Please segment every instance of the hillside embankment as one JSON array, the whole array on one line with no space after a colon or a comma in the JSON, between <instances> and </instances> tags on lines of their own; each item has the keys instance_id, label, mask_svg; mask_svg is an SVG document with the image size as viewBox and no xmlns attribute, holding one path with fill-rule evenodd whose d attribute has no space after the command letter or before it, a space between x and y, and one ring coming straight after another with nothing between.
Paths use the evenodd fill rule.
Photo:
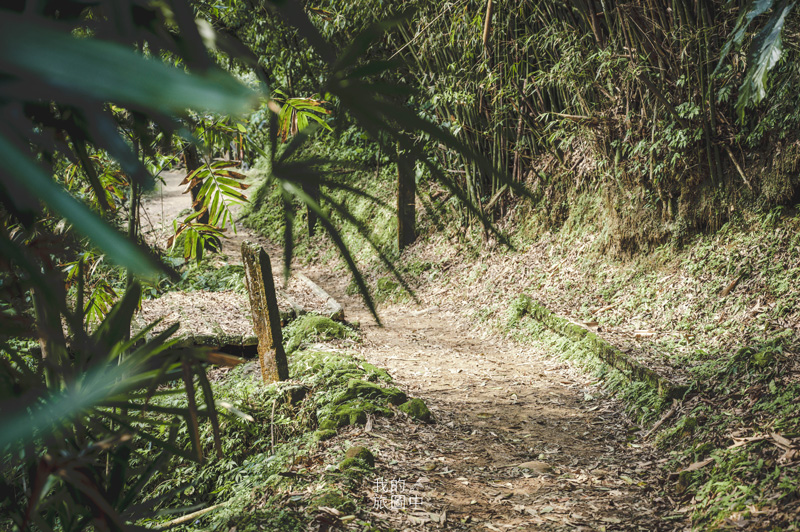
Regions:
<instances>
[{"instance_id":1,"label":"hillside embankment","mask_svg":"<svg viewBox=\"0 0 800 532\"><path fill-rule=\"evenodd\" d=\"M518 231L515 251L471 245L462 239L435 236L417 244L402 256L403 269L413 274L419 306L413 304L384 273L373 272L374 287L384 290L394 316L399 311L398 300L408 305L402 315L409 324L426 327L425 309L448 313L450 320L484 341L500 338L514 346L531 348L554 360L567 360L587 373L603 377L604 388L623 401L635 425L627 429L627 449L649 448L656 454L657 469L648 471L645 482L667 506L658 517L676 528L688 522L697 529L797 530L800 504L800 357L800 216L792 209L775 209L768 213L735 218L713 234L697 235L683 246L669 244L624 260L604 254L602 227L594 225L590 216L568 220L560 229L528 238ZM557 315L592 332L635 361L684 386L679 397L660 396L645 383L629 379L597 358L587 346L552 331L520 308L531 299L541 303ZM505 348L509 366L500 361L495 370L498 380L514 362L514 348ZM421 372L418 359L407 364ZM385 358L390 369L401 363ZM491 370L485 377L489 386L493 377ZM330 285L337 275L328 275Z\"/></svg>"}]
</instances>

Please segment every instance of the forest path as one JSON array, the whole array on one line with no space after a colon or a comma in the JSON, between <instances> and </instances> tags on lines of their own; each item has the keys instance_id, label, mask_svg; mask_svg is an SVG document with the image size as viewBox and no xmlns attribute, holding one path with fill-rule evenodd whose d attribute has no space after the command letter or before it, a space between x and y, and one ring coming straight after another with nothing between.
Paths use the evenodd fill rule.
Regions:
<instances>
[{"instance_id":1,"label":"forest path","mask_svg":"<svg viewBox=\"0 0 800 532\"><path fill-rule=\"evenodd\" d=\"M363 495L378 521L390 523L399 530L639 530L683 530L684 524L661 519L671 505L658 498L656 453L636 435L620 403L606 395L595 378L572 367L534 345L521 345L493 335L477 339L463 309L389 304L378 309L384 327L378 326L359 297L347 296L348 275L318 267L302 270L344 305L346 319L360 322L364 342L356 346L361 358L386 369L409 394L423 399L436 417L436 424L393 423L386 419L375 419L369 428L353 429L344 437L372 443L371 448L378 449L375 474ZM150 242L163 245L171 231L171 220L189 206L189 197L178 185L184 174L175 171L164 174L166 184L145 199L144 231ZM237 234L223 243L223 253L230 263L241 263L240 248L242 239L265 242L240 225ZM418 294L423 301L438 301L430 286ZM280 264L280 249L265 244L274 264Z\"/></svg>"},{"instance_id":2,"label":"forest path","mask_svg":"<svg viewBox=\"0 0 800 532\"><path fill-rule=\"evenodd\" d=\"M401 529L492 530L679 530L684 526L661 520L669 505L658 497L656 454L650 445L641 444L620 403L604 393L597 380L533 345L522 345L498 337L476 338L459 309L393 305L378 309L383 327L378 326L360 299L344 293L348 280L339 274L320 269L306 273L342 303L348 320L359 320L364 340L359 349L361 358L387 369L401 387L427 403L438 423L408 426L378 421L368 435L382 448L375 474L390 483L375 482L369 497L390 505L373 510ZM405 481L396 485L403 511L391 508L391 480ZM422 300L436 300L419 293Z\"/></svg>"}]
</instances>

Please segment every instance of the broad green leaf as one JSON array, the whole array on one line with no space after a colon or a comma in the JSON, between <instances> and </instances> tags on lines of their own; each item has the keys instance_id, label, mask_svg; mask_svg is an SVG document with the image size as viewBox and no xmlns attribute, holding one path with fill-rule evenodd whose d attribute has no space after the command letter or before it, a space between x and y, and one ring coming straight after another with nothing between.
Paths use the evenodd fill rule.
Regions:
<instances>
[{"instance_id":1,"label":"broad green leaf","mask_svg":"<svg viewBox=\"0 0 800 532\"><path fill-rule=\"evenodd\" d=\"M769 19L765 26L753 40L748 57L748 66L745 78L740 88L739 95L736 106L740 121L743 122L746 107L752 103L757 104L765 98L769 72L776 66L782 55L782 32L786 17L797 3L782 2Z\"/></svg>"},{"instance_id":2,"label":"broad green leaf","mask_svg":"<svg viewBox=\"0 0 800 532\"><path fill-rule=\"evenodd\" d=\"M88 38L77 38L68 33L29 23L22 17L4 12L0 25L0 62L3 70L26 79L36 78L49 87L40 89L51 95L53 89L61 90L64 98L90 98L104 102L110 102L165 114L183 114L186 109L203 110L225 114L236 114L246 111L256 103L256 93L221 71L211 71L203 75L192 75L154 59L149 59L121 45Z\"/></svg>"},{"instance_id":3,"label":"broad green leaf","mask_svg":"<svg viewBox=\"0 0 800 532\"><path fill-rule=\"evenodd\" d=\"M60 427L88 409L100 403L110 396L115 384L123 377L125 369L121 366L106 365L85 373L82 380L82 385L78 387L74 386L38 399L33 398L28 409L17 403L11 408L0 408L6 414L0 422L3 429L0 433L0 448L10 445L19 445L30 441L38 434L47 434L55 427Z\"/></svg>"},{"instance_id":4,"label":"broad green leaf","mask_svg":"<svg viewBox=\"0 0 800 532\"><path fill-rule=\"evenodd\" d=\"M736 22L730 38L723 47L715 72L719 71L725 59L734 45L740 46L746 34L746 30L754 19L771 9L776 0L750 0L747 6L741 12Z\"/></svg>"}]
</instances>

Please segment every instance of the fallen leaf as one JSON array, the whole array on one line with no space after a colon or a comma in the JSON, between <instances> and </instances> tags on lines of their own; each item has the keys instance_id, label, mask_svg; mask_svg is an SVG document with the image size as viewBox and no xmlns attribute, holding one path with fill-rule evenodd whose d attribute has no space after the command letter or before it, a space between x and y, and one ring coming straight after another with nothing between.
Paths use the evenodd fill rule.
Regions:
<instances>
[{"instance_id":1,"label":"fallen leaf","mask_svg":"<svg viewBox=\"0 0 800 532\"><path fill-rule=\"evenodd\" d=\"M737 448L746 445L750 443L767 440L769 436L761 435L757 436L745 437L732 437L734 444L728 447L729 449Z\"/></svg>"},{"instance_id":2,"label":"fallen leaf","mask_svg":"<svg viewBox=\"0 0 800 532\"><path fill-rule=\"evenodd\" d=\"M782 447L789 448L793 446L793 442L792 441L777 433L771 433L770 435L775 443Z\"/></svg>"},{"instance_id":3,"label":"fallen leaf","mask_svg":"<svg viewBox=\"0 0 800 532\"><path fill-rule=\"evenodd\" d=\"M689 472L698 470L715 461L711 458L693 463L684 469L678 472L685 472L683 471Z\"/></svg>"}]
</instances>

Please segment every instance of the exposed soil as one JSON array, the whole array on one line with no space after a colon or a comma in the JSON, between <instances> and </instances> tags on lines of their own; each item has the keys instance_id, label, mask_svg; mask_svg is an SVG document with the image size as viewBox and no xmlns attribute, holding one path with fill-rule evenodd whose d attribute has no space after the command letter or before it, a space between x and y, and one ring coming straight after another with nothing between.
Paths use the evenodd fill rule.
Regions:
<instances>
[{"instance_id":1,"label":"exposed soil","mask_svg":"<svg viewBox=\"0 0 800 532\"><path fill-rule=\"evenodd\" d=\"M484 530L681 530L686 523L663 520L671 504L658 498L657 455L649 445L642 443L619 403L606 395L596 380L533 345L523 346L495 337L478 338L457 308L390 306L379 311L384 327L378 327L359 299L345 295L340 277L317 271L314 279L344 304L346 317L360 321L364 338L359 354L370 362L386 368L411 395L424 399L437 419L436 425L411 425L377 422L367 435L381 448L376 475L386 480L405 480L406 494L422 505L406 505L407 512L375 508L375 513L401 529L421 529ZM381 482L375 482L369 495L371 501L386 499Z\"/></svg>"},{"instance_id":2,"label":"exposed soil","mask_svg":"<svg viewBox=\"0 0 800 532\"><path fill-rule=\"evenodd\" d=\"M372 506L376 523L387 523L400 530L683 530L689 524L680 513L667 520L672 503L659 497L658 455L636 432L619 403L605 394L596 379L566 364L535 345L520 345L489 334L479 338L458 305L424 308L392 304L379 310L384 327L377 326L360 299L344 294L348 280L339 273L312 269L303 271L343 304L347 321L360 321L364 342L356 348L363 359L388 369L399 385L426 402L436 418L436 424L395 423L385 419L370 420L366 427L352 427L343 436L378 449L375 475L364 488L364 502ZM189 204L176 185L179 175L170 174L168 188L151 196L146 205L157 237L162 218L168 222ZM258 241L241 226L237 237L223 248L231 262L237 262L239 242L246 238ZM280 258L279 250L267 247L274 261Z\"/></svg>"},{"instance_id":3,"label":"exposed soil","mask_svg":"<svg viewBox=\"0 0 800 532\"><path fill-rule=\"evenodd\" d=\"M228 290L219 292L197 291L189 293L169 293L160 298L143 301L137 328L159 319L163 320L153 329L153 333L160 332L178 321L182 324L178 334L188 336L221 334L230 337L250 337L254 335L247 296L243 291ZM163 182L159 182L155 190L144 199L142 233L149 245L163 250L167 250L169 237L174 233L172 221L183 217L179 215L190 208L190 196L180 184L186 175L183 171L175 170L162 173ZM321 299L300 279L293 277L285 283L278 266L274 271L273 281L277 289L278 306L281 311L289 311L299 308L307 312L324 312L327 302ZM222 248L215 260L217 265L242 265L241 246L245 240L259 243L270 251L272 265L282 265L280 254L262 238L237 223L236 232L228 230L222 242ZM241 207L237 205L231 209L237 216Z\"/></svg>"}]
</instances>

